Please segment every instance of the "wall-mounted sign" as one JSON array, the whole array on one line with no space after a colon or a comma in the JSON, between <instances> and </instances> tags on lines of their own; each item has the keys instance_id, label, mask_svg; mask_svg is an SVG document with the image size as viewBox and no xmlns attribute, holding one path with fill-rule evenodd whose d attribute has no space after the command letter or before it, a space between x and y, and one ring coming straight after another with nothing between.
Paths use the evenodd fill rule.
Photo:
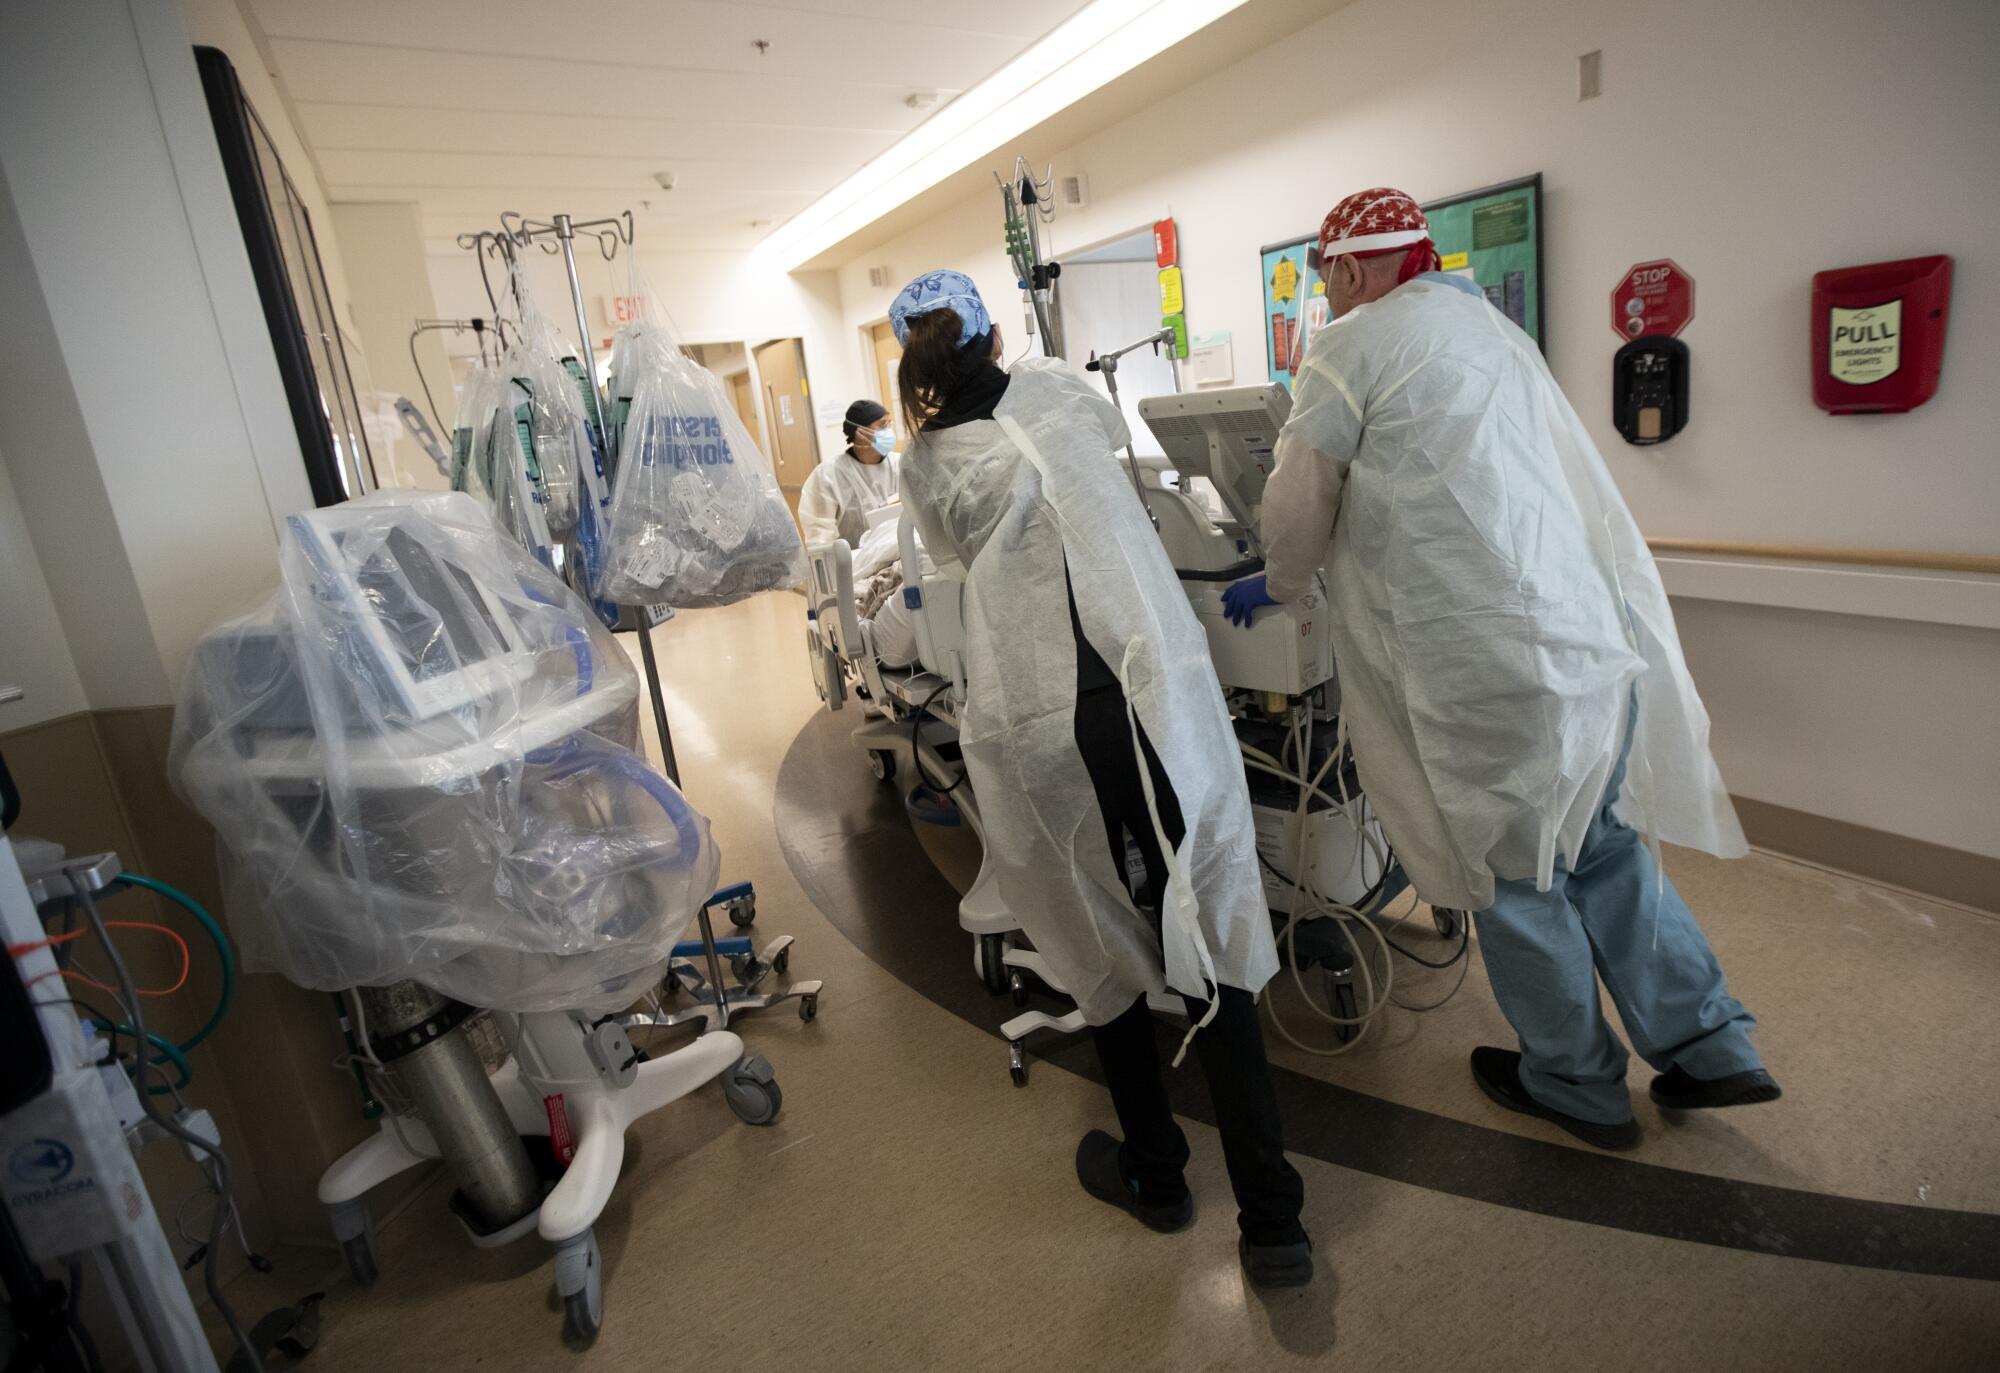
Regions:
<instances>
[{"instance_id":1,"label":"wall-mounted sign","mask_svg":"<svg viewBox=\"0 0 2000 1373\"><path fill-rule=\"evenodd\" d=\"M1694 316L1694 280L1669 258L1639 263L1629 268L1611 294L1611 327L1620 337L1628 340L1648 336L1678 336Z\"/></svg>"},{"instance_id":2,"label":"wall-mounted sign","mask_svg":"<svg viewBox=\"0 0 2000 1373\"><path fill-rule=\"evenodd\" d=\"M639 321L645 317L646 298L641 295L603 295L601 301L605 324L615 330Z\"/></svg>"}]
</instances>

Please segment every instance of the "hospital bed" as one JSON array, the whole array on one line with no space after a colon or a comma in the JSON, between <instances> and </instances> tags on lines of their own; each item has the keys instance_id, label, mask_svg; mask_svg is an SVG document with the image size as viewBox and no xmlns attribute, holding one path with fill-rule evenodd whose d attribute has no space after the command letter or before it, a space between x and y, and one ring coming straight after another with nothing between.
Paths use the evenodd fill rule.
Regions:
<instances>
[{"instance_id":1,"label":"hospital bed","mask_svg":"<svg viewBox=\"0 0 2000 1373\"><path fill-rule=\"evenodd\" d=\"M1147 399L1139 407L1168 455L1123 459L1205 632L1218 681L1245 741L1260 740L1282 757L1285 722L1307 714L1330 723L1338 710L1338 691L1323 590L1294 605L1264 610L1248 630L1228 623L1221 596L1232 582L1262 570L1253 531L1277 431L1289 412L1289 394L1272 386ZM908 668L886 667L877 655L872 626L857 614L851 549L843 540L808 548L811 581L807 637L816 685L831 710L854 698L868 717L853 731L879 779L892 778L899 753L914 746L923 777L957 777L964 769L957 750L959 713L966 698L961 583L925 567L909 514L897 510L905 602L913 612L919 660ZM1338 903L1391 897L1402 882L1370 820L1363 834L1339 811L1316 800L1301 821L1280 779L1252 770L1251 787L1267 899L1275 915L1288 913L1298 890L1281 854L1300 860L1301 878ZM1024 1012L1004 1025L1015 1083L1026 1082L1025 1037L1038 1031L1076 1032L1084 1027L1081 1011L1053 1014L1027 1009L1032 982L1063 992L998 896L990 866L985 863L961 907L961 925L974 936L974 971L994 994L1011 992ZM1312 956L1327 970L1330 1005L1355 1004L1344 938L1326 928L1298 941L1300 963ZM977 797L963 784L951 795L984 847ZM1327 784L1357 792L1350 761ZM1183 1016L1178 997L1154 997L1155 1010Z\"/></svg>"}]
</instances>

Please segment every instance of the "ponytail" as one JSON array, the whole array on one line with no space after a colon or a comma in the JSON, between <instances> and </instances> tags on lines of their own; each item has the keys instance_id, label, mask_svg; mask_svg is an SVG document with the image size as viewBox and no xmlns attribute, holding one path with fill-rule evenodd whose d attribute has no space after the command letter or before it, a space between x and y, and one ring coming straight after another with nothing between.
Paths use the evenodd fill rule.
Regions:
<instances>
[{"instance_id":1,"label":"ponytail","mask_svg":"<svg viewBox=\"0 0 2000 1373\"><path fill-rule=\"evenodd\" d=\"M942 409L953 388L990 356L990 332L961 347L959 340L964 323L957 311L941 308L908 318L904 349L897 371L901 407L907 433L914 435Z\"/></svg>"}]
</instances>

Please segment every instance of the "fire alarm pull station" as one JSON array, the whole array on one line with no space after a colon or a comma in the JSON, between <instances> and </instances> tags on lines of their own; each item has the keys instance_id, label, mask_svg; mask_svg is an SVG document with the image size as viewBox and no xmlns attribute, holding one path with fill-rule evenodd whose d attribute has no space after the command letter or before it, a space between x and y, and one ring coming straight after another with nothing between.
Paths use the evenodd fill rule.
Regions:
<instances>
[{"instance_id":1,"label":"fire alarm pull station","mask_svg":"<svg viewBox=\"0 0 2000 1373\"><path fill-rule=\"evenodd\" d=\"M1665 335L1649 335L1624 344L1614 356L1614 426L1628 443L1644 446L1663 442L1678 433L1687 424L1690 392L1690 353L1687 344Z\"/></svg>"},{"instance_id":2,"label":"fire alarm pull station","mask_svg":"<svg viewBox=\"0 0 2000 1373\"><path fill-rule=\"evenodd\" d=\"M1822 272L1813 277L1813 392L1816 405L1832 414L1907 412L1927 402L1937 391L1946 336L1953 258L1939 255Z\"/></svg>"}]
</instances>

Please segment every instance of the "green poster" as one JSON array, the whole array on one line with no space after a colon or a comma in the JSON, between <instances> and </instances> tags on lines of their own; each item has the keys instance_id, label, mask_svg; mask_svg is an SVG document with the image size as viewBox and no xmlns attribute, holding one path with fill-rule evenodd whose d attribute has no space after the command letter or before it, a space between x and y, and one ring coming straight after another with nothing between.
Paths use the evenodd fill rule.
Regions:
<instances>
[{"instance_id":1,"label":"green poster","mask_svg":"<svg viewBox=\"0 0 2000 1373\"><path fill-rule=\"evenodd\" d=\"M1546 352L1540 271L1540 175L1432 202L1423 206L1444 270L1466 276L1479 286L1487 299L1523 329Z\"/></svg>"},{"instance_id":2,"label":"green poster","mask_svg":"<svg viewBox=\"0 0 2000 1373\"><path fill-rule=\"evenodd\" d=\"M1541 282L1540 174L1422 205L1445 272L1466 276L1480 287L1487 300L1524 330L1546 354L1547 348ZM1326 317L1323 289L1304 261L1313 237L1305 236L1263 246L1260 252L1263 310L1270 326L1265 336L1269 380L1290 385L1305 344Z\"/></svg>"}]
</instances>

